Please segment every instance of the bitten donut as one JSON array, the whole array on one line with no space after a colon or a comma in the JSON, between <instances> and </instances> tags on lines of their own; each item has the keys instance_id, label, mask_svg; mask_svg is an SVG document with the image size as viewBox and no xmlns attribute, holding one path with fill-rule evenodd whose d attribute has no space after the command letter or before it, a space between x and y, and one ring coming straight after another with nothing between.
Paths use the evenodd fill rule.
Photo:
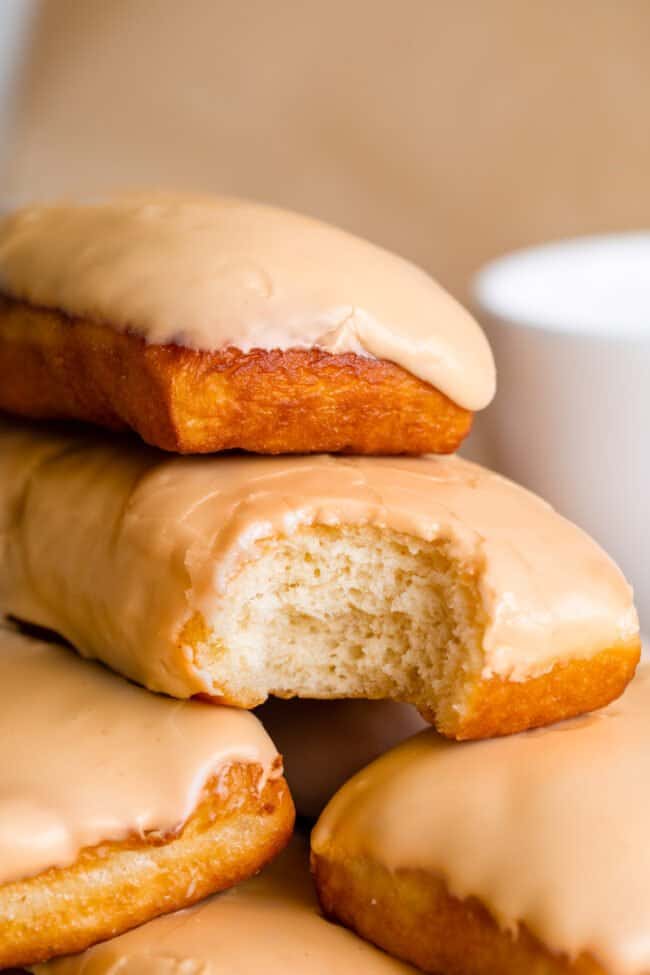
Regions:
<instances>
[{"instance_id":1,"label":"bitten donut","mask_svg":"<svg viewBox=\"0 0 650 975\"><path fill-rule=\"evenodd\" d=\"M296 835L287 850L257 877L182 912L161 918L119 937L96 946L81 954L35 967L36 975L126 975L199 975L285 975L294 971L298 975L365 975L415 975L414 969L378 950L343 928L329 923L321 915L309 875L307 842Z\"/></svg>"},{"instance_id":2,"label":"bitten donut","mask_svg":"<svg viewBox=\"0 0 650 975\"><path fill-rule=\"evenodd\" d=\"M388 951L437 975L646 975L650 970L650 843L650 666L645 664L620 701L600 712L535 732L488 742L452 744L427 730L381 758L350 780L327 806L312 835L312 866L324 911Z\"/></svg>"},{"instance_id":3,"label":"bitten donut","mask_svg":"<svg viewBox=\"0 0 650 975\"><path fill-rule=\"evenodd\" d=\"M281 760L261 724L250 714L199 702L176 702L142 690L96 664L82 661L69 650L4 630L0 632L0 746L3 752L0 803L0 968L33 964L61 954L79 950L157 916L178 909L251 876L283 848L293 828L293 805L281 772Z\"/></svg>"},{"instance_id":4,"label":"bitten donut","mask_svg":"<svg viewBox=\"0 0 650 975\"><path fill-rule=\"evenodd\" d=\"M495 389L495 368L486 337L472 317L419 268L373 245L313 219L243 200L160 193L121 197L95 205L35 206L0 220L0 408L28 417L81 419L114 429L131 428L156 447L187 454L239 448L260 453L342 452L388 454L454 451L470 430L472 412L489 404Z\"/></svg>"},{"instance_id":5,"label":"bitten donut","mask_svg":"<svg viewBox=\"0 0 650 975\"><path fill-rule=\"evenodd\" d=\"M638 623L629 586L613 563L591 539L538 498L499 476L457 457L395 458L290 457L172 458L137 443L40 431L29 424L0 424L0 608L9 615L59 632L85 656L99 658L116 670L154 690L180 697L203 694L235 706L254 707L271 695L281 697L390 699L413 704L447 736L473 738L509 733L602 706L619 695L633 674L639 655Z\"/></svg>"}]
</instances>

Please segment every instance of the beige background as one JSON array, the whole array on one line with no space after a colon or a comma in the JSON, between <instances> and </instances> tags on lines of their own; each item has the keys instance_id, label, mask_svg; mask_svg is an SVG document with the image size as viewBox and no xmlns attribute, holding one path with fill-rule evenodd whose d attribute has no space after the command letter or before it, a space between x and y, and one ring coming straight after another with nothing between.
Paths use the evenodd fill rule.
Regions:
<instances>
[{"instance_id":1,"label":"beige background","mask_svg":"<svg viewBox=\"0 0 650 975\"><path fill-rule=\"evenodd\" d=\"M113 186L161 184L212 189L262 198L325 217L412 257L461 295L471 272L488 257L526 243L579 232L650 225L650 0L329 0L230 0L44 0L37 16L2 176L3 196L13 202L35 196L84 194Z\"/></svg>"}]
</instances>

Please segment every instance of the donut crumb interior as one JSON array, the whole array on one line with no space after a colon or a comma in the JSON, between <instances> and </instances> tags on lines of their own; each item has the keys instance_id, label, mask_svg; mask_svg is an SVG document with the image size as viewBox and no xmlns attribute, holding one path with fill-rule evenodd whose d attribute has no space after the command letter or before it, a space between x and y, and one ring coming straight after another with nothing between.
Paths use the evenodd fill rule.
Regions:
<instances>
[{"instance_id":1,"label":"donut crumb interior","mask_svg":"<svg viewBox=\"0 0 650 975\"><path fill-rule=\"evenodd\" d=\"M207 626L194 619L185 629L182 640L191 646L198 666L209 673L218 659L219 679L226 698L242 702L253 689L256 697L245 701L246 707L263 702L269 694L282 697L390 698L413 703L442 729L455 726L464 701L481 670L482 625L477 616L477 565L464 566L451 556L446 540L428 541L374 527L312 527L261 544L259 557L246 563L229 585L226 601Z\"/></svg>"}]
</instances>

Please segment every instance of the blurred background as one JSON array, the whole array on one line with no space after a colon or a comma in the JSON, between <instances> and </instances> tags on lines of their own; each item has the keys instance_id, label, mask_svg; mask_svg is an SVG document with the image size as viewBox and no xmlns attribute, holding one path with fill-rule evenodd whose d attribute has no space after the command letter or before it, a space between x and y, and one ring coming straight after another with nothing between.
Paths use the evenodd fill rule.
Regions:
<instances>
[{"instance_id":1,"label":"blurred background","mask_svg":"<svg viewBox=\"0 0 650 975\"><path fill-rule=\"evenodd\" d=\"M486 260L524 245L575 235L650 227L650 0L326 0L0 0L0 206L12 206L37 198L90 196L110 188L155 185L241 194L307 212L369 238L418 262L462 300L468 300L472 275ZM637 458L649 456L641 425L628 422L650 403L650 355L650 308L642 361L631 346L627 358L638 365L633 382L621 365L618 378L630 411L617 411L621 396L603 386L617 347L603 349L584 384L581 411L557 399L558 371L550 366L542 378L542 407L521 387L520 350L514 347L503 381L496 426L503 434L510 414L524 442L514 463L498 453L481 417L469 446L473 455L532 485L597 536L644 588L645 615L650 620L650 503ZM592 494L572 497L575 472L565 461L590 427L594 430L592 453L574 462ZM543 442L549 447L534 471L524 458ZM581 351L555 352L551 354L580 360ZM530 346L531 368L537 376L537 352ZM610 493L600 490L606 469ZM597 398L602 408L596 423L593 408ZM557 449L559 430L569 447ZM565 464L562 491L556 472ZM634 482L623 498L619 485ZM650 236L646 274L650 283Z\"/></svg>"},{"instance_id":2,"label":"blurred background","mask_svg":"<svg viewBox=\"0 0 650 975\"><path fill-rule=\"evenodd\" d=\"M4 203L39 197L88 195L108 187L159 184L248 195L311 213L368 237L417 261L462 298L472 271L493 255L552 237L650 225L650 2L637 0L377 0L1 0L1 78L5 94L0 181Z\"/></svg>"}]
</instances>

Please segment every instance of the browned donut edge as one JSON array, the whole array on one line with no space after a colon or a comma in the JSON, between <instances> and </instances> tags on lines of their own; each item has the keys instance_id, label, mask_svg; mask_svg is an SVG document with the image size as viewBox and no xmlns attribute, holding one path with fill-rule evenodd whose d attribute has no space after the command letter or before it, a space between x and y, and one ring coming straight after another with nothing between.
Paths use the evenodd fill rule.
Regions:
<instances>
[{"instance_id":1,"label":"browned donut edge","mask_svg":"<svg viewBox=\"0 0 650 975\"><path fill-rule=\"evenodd\" d=\"M76 861L68 867L54 867L37 876L0 886L0 968L32 965L60 955L77 952L156 917L188 906L208 895L235 885L257 872L283 849L290 837L294 821L294 806L284 778L270 778L260 792L258 786L261 770L257 765L235 763L209 783L198 806L182 829L174 836L132 837L124 842L108 842L82 851Z\"/></svg>"},{"instance_id":2,"label":"browned donut edge","mask_svg":"<svg viewBox=\"0 0 650 975\"><path fill-rule=\"evenodd\" d=\"M367 859L357 859L338 853L334 839L325 855L311 853L312 870L320 902L325 915L342 923L392 955L414 964L427 973L450 975L602 975L609 974L586 952L575 961L554 952L531 934L524 924L514 934L501 929L486 907L475 899L460 900L452 896L441 878L421 870L401 870L393 873L382 865Z\"/></svg>"},{"instance_id":3,"label":"browned donut edge","mask_svg":"<svg viewBox=\"0 0 650 975\"><path fill-rule=\"evenodd\" d=\"M520 681L509 680L501 677L482 679L472 689L462 712L453 711L434 720L434 715L422 710L423 717L437 725L439 731L448 737L460 740L481 739L512 734L547 725L604 707L620 696L634 676L641 654L640 640L635 638L630 641L605 649L585 658L579 657L558 663L547 673Z\"/></svg>"},{"instance_id":4,"label":"browned donut edge","mask_svg":"<svg viewBox=\"0 0 650 975\"><path fill-rule=\"evenodd\" d=\"M361 454L409 454L454 452L471 429L472 415L436 389L392 363L350 353L335 355L319 350L255 350L245 353L230 347L217 352L196 351L174 345L149 345L135 335L0 296L0 409L26 417L81 420L112 429L134 429L148 444L179 453L201 453L237 449L261 453L351 452Z\"/></svg>"}]
</instances>

